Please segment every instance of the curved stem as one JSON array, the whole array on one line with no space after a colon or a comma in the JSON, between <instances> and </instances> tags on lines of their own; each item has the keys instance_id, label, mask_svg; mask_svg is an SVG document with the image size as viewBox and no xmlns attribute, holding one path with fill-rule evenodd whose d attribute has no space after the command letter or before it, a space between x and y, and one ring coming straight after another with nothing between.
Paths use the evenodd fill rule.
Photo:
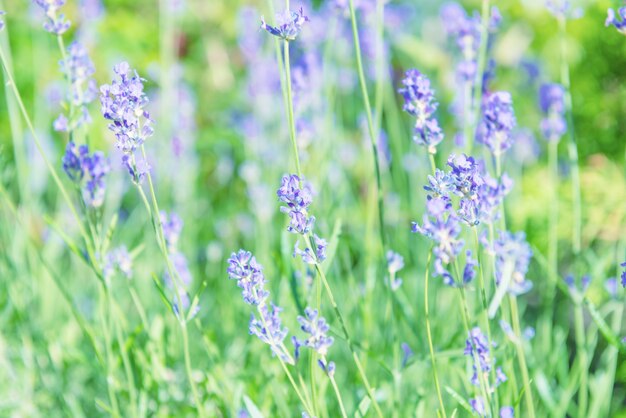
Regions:
<instances>
[{"instance_id":1,"label":"curved stem","mask_svg":"<svg viewBox=\"0 0 626 418\"><path fill-rule=\"evenodd\" d=\"M528 370L526 362L525 352L523 348L519 317L516 297L513 295L509 295L510 306L512 321L512 325L517 341L515 344L518 359L522 375L524 390L525 400L527 408L527 413L529 418L534 418L535 414L533 398Z\"/></svg>"},{"instance_id":2,"label":"curved stem","mask_svg":"<svg viewBox=\"0 0 626 418\"><path fill-rule=\"evenodd\" d=\"M343 418L347 418L347 414L344 406L341 394L339 390L333 374L329 374L329 378L337 399L340 408L341 414ZM322 358L327 365L328 363L325 357Z\"/></svg>"},{"instance_id":3,"label":"curved stem","mask_svg":"<svg viewBox=\"0 0 626 418\"><path fill-rule=\"evenodd\" d=\"M441 392L435 355L431 331L429 308L429 299L428 295L430 274L429 270L432 256L432 251L429 251L428 258L426 266L424 292L424 305L426 328L429 349L434 381L441 412L443 414L443 418L447 418L447 415Z\"/></svg>"},{"instance_id":4,"label":"curved stem","mask_svg":"<svg viewBox=\"0 0 626 418\"><path fill-rule=\"evenodd\" d=\"M295 160L296 172L302 182L302 174L300 165L299 154L296 135L295 126L293 103L291 80L289 45L289 41L285 40L284 43L284 52L285 74L286 84L287 104L287 108L289 127L290 137L294 153Z\"/></svg>"}]
</instances>

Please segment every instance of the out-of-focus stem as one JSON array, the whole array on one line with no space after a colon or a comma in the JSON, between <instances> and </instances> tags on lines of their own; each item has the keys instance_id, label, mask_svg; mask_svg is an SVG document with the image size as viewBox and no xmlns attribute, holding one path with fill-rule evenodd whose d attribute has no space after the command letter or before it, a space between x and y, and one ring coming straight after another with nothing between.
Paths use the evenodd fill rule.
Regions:
<instances>
[{"instance_id":1,"label":"out-of-focus stem","mask_svg":"<svg viewBox=\"0 0 626 418\"><path fill-rule=\"evenodd\" d=\"M509 296L512 324L513 330L517 340L515 344L519 364L522 375L524 390L524 396L527 408L526 414L530 418L534 418L535 414L533 398L529 375L526 360L520 326L520 323L517 304L517 300L514 294Z\"/></svg>"}]
</instances>

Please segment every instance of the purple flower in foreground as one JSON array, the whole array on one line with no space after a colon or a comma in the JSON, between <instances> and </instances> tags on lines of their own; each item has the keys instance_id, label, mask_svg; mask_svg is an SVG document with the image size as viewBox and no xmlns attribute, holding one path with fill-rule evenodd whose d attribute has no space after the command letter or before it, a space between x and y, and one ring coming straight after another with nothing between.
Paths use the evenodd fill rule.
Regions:
<instances>
[{"instance_id":1,"label":"purple flower in foreground","mask_svg":"<svg viewBox=\"0 0 626 418\"><path fill-rule=\"evenodd\" d=\"M443 133L439 125L437 119L432 116L437 108L438 104L434 97L434 92L430 85L430 80L417 69L411 69L406 72L405 77L402 81L403 87L398 90L400 94L404 97L405 103L402 109L416 118L413 138L416 143L427 147L428 151L433 154L436 153L436 147L443 139Z\"/></svg>"},{"instance_id":2,"label":"purple flower in foreground","mask_svg":"<svg viewBox=\"0 0 626 418\"><path fill-rule=\"evenodd\" d=\"M329 376L331 377L334 375L336 367L334 362L332 361L331 361L327 363L325 362L321 359L318 359L318 364L323 371Z\"/></svg>"},{"instance_id":3,"label":"purple flower in foreground","mask_svg":"<svg viewBox=\"0 0 626 418\"><path fill-rule=\"evenodd\" d=\"M305 22L309 21L309 18L304 15L302 7L298 11L293 12L288 9L281 13L277 13L275 17L276 21L276 26L268 25L262 16L261 20L261 28L271 34L287 41L294 41L299 34Z\"/></svg>"},{"instance_id":4,"label":"purple flower in foreground","mask_svg":"<svg viewBox=\"0 0 626 418\"><path fill-rule=\"evenodd\" d=\"M61 35L69 29L71 22L66 20L64 14L59 13L59 9L65 4L65 0L33 0L33 3L37 5L42 9L46 16L46 20L43 25L44 29L49 32L57 35Z\"/></svg>"},{"instance_id":5,"label":"purple flower in foreground","mask_svg":"<svg viewBox=\"0 0 626 418\"><path fill-rule=\"evenodd\" d=\"M626 287L626 269L621 273L621 284L625 289ZM626 268L626 262L620 264L621 267L625 267Z\"/></svg>"},{"instance_id":6,"label":"purple flower in foreground","mask_svg":"<svg viewBox=\"0 0 626 418\"><path fill-rule=\"evenodd\" d=\"M493 155L500 155L509 149L513 143L512 129L517 125L512 104L512 98L509 92L500 91L488 94L485 99L483 105L483 119L479 128L477 140L487 146Z\"/></svg>"},{"instance_id":7,"label":"purple flower in foreground","mask_svg":"<svg viewBox=\"0 0 626 418\"><path fill-rule=\"evenodd\" d=\"M294 362L290 355L286 350L283 343L284 338L287 336L288 330L282 326L280 315L282 309L272 304L269 306L265 304L259 307L260 320L252 313L249 325L249 331L251 335L255 335L263 342L269 345L273 353L279 357L282 361L293 364Z\"/></svg>"},{"instance_id":8,"label":"purple flower in foreground","mask_svg":"<svg viewBox=\"0 0 626 418\"><path fill-rule=\"evenodd\" d=\"M617 18L614 10L610 8L607 11L607 17L605 21L605 26L607 27L613 25L617 30L617 31L625 35L626 35L626 7L620 7L617 12L620 18Z\"/></svg>"},{"instance_id":9,"label":"purple flower in foreground","mask_svg":"<svg viewBox=\"0 0 626 418\"><path fill-rule=\"evenodd\" d=\"M308 307L305 310L305 317L298 316L297 319L301 327L301 330L310 335L301 344L312 349L322 356L326 356L330 347L335 340L327 335L330 328L325 319L319 315L318 310Z\"/></svg>"},{"instance_id":10,"label":"purple flower in foreground","mask_svg":"<svg viewBox=\"0 0 626 418\"><path fill-rule=\"evenodd\" d=\"M252 305L257 306L264 305L269 293L265 288L266 281L262 270L262 266L258 264L255 258L250 252L244 250L240 250L236 253L232 253L228 261L228 265L227 272L230 279L237 281L237 286L242 289L242 295L245 302Z\"/></svg>"},{"instance_id":11,"label":"purple flower in foreground","mask_svg":"<svg viewBox=\"0 0 626 418\"><path fill-rule=\"evenodd\" d=\"M545 83L540 86L539 93L539 104L541 111L545 114L540 124L541 131L545 139L549 141L557 141L567 132L567 125L564 114L565 110L564 98L565 92L562 85L555 83Z\"/></svg>"},{"instance_id":12,"label":"purple flower in foreground","mask_svg":"<svg viewBox=\"0 0 626 418\"><path fill-rule=\"evenodd\" d=\"M2 16L6 15L6 12L2 10L0 10L0 31L4 29L5 23L2 17Z\"/></svg>"},{"instance_id":13,"label":"purple flower in foreground","mask_svg":"<svg viewBox=\"0 0 626 418\"><path fill-rule=\"evenodd\" d=\"M484 403L484 400L480 397L477 398L469 399L469 403L472 408L479 416L484 417L486 416L486 411Z\"/></svg>"}]
</instances>

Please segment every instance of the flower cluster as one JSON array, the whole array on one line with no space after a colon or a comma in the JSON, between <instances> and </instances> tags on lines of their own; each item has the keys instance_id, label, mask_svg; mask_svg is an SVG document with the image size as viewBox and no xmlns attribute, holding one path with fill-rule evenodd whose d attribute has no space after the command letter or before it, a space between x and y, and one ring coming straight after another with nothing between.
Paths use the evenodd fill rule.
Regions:
<instances>
[{"instance_id":1,"label":"flower cluster","mask_svg":"<svg viewBox=\"0 0 626 418\"><path fill-rule=\"evenodd\" d=\"M557 141L567 132L567 126L564 115L565 111L564 98L564 88L560 84L552 83L547 83L540 86L539 93L539 103L541 111L545 114L541 122L540 127L542 133L545 139L549 141Z\"/></svg>"},{"instance_id":2,"label":"flower cluster","mask_svg":"<svg viewBox=\"0 0 626 418\"><path fill-rule=\"evenodd\" d=\"M411 69L406 72L405 77L402 81L403 87L398 91L402 95L405 101L403 110L416 118L413 138L416 143L427 147L428 151L433 154L436 153L436 147L443 139L443 133L436 118L433 115L437 108L438 104L434 97L434 91L432 90L430 80L416 69Z\"/></svg>"},{"instance_id":3,"label":"flower cluster","mask_svg":"<svg viewBox=\"0 0 626 418\"><path fill-rule=\"evenodd\" d=\"M111 122L107 127L115 134L117 142L116 147L124 152L123 164L128 170L134 182L139 185L150 168L146 161L137 161L134 152L149 137L153 134L152 121L149 114L145 108L149 100L144 92L143 79L139 77L136 71L130 69L128 63L122 62L114 67L114 72L118 78L113 80L110 85L106 84L100 87L100 96L103 117Z\"/></svg>"},{"instance_id":4,"label":"flower cluster","mask_svg":"<svg viewBox=\"0 0 626 418\"><path fill-rule=\"evenodd\" d=\"M502 231L498 239L495 241L493 250L496 255L496 278L498 286L505 285L508 292L514 295L519 295L528 292L532 287L532 282L526 280L526 275L530 261L532 257L532 251L529 244L526 241L525 232L512 233L507 231Z\"/></svg>"},{"instance_id":5,"label":"flower cluster","mask_svg":"<svg viewBox=\"0 0 626 418\"><path fill-rule=\"evenodd\" d=\"M171 273L169 266L163 274L163 280L166 286L172 293L171 299L172 307L176 316L179 316L181 311L185 312L190 308L191 302L187 288L192 284L193 278L188 266L187 259L183 253L178 249L177 245L183 224L179 216L175 213L167 214L164 210L160 214L160 222L162 227L164 239L166 243L168 253L171 264ZM200 311L197 305L187 318L183 316L184 319L191 319Z\"/></svg>"},{"instance_id":6,"label":"flower cluster","mask_svg":"<svg viewBox=\"0 0 626 418\"><path fill-rule=\"evenodd\" d=\"M620 18L617 18L614 10L610 8L607 11L607 17L605 21L605 26L607 27L613 25L617 30L617 31L625 35L626 35L626 6L624 7L620 7L617 12Z\"/></svg>"},{"instance_id":7,"label":"flower cluster","mask_svg":"<svg viewBox=\"0 0 626 418\"><path fill-rule=\"evenodd\" d=\"M478 53L481 41L481 16L476 12L470 17L458 3L446 3L441 10L441 17L444 28L449 36L453 36L456 40L457 46L461 52L462 58L457 67L457 77L463 81L472 81L476 78ZM498 27L501 17L497 7L492 7L489 29L494 30Z\"/></svg>"},{"instance_id":8,"label":"flower cluster","mask_svg":"<svg viewBox=\"0 0 626 418\"><path fill-rule=\"evenodd\" d=\"M0 10L0 31L4 29L5 23L2 17L3 16L7 13L6 12L2 10Z\"/></svg>"},{"instance_id":9,"label":"flower cluster","mask_svg":"<svg viewBox=\"0 0 626 418\"><path fill-rule=\"evenodd\" d=\"M87 109L86 105L92 102L97 96L97 87L93 76L95 69L86 49L79 42L73 42L68 48L67 59L60 61L61 69L70 83L70 88L68 99L71 104L72 113L67 118L63 113L54 121L54 129L58 131L71 131L83 125L91 122L91 118Z\"/></svg>"},{"instance_id":10,"label":"flower cluster","mask_svg":"<svg viewBox=\"0 0 626 418\"><path fill-rule=\"evenodd\" d=\"M513 182L508 175L503 174L499 181L489 176L484 169L484 165L476 161L473 157L469 157L463 154L457 156L453 154L449 157L447 164L450 169L447 173L437 168L434 175L428 175L429 184L423 188L429 193L428 199L440 197L450 203L453 195L460 197L457 216L470 226L475 226L481 223L492 223L498 219L499 214L497 209L501 205L504 198L512 188Z\"/></svg>"},{"instance_id":11,"label":"flower cluster","mask_svg":"<svg viewBox=\"0 0 626 418\"><path fill-rule=\"evenodd\" d=\"M83 200L88 207L95 208L101 207L104 201L106 186L105 178L110 169L109 163L103 153L99 151L89 154L89 149L87 145L82 145L77 148L73 141L69 141L66 147L65 153L62 159L63 168L67 175L81 190Z\"/></svg>"},{"instance_id":12,"label":"flower cluster","mask_svg":"<svg viewBox=\"0 0 626 418\"><path fill-rule=\"evenodd\" d=\"M287 205L281 207L281 211L289 215L290 223L287 228L289 232L303 235L308 244L304 250L299 249L299 242L296 242L293 255L295 256L300 255L305 262L309 264L316 264L322 262L326 257L327 242L323 239L312 233L315 221L315 216L309 216L308 208L312 202L312 193L308 185L302 186L300 179L296 174L282 176L281 185L277 191L277 195L280 201Z\"/></svg>"},{"instance_id":13,"label":"flower cluster","mask_svg":"<svg viewBox=\"0 0 626 418\"><path fill-rule=\"evenodd\" d=\"M625 268L625 269L621 274L621 284L625 289L626 287L626 262L622 263L621 262L620 266Z\"/></svg>"},{"instance_id":14,"label":"flower cluster","mask_svg":"<svg viewBox=\"0 0 626 418\"><path fill-rule=\"evenodd\" d=\"M477 326L469 331L469 335L466 341L466 346L464 350L464 354L475 359L473 366L473 374L470 380L473 385L479 386L480 382L479 373L483 374L488 381L488 376L495 364L495 360L492 360L491 352L491 348L497 345L492 342L490 346L487 338ZM496 380L495 387L499 386L503 382L507 380L506 376L499 366L495 371Z\"/></svg>"},{"instance_id":15,"label":"flower cluster","mask_svg":"<svg viewBox=\"0 0 626 418\"><path fill-rule=\"evenodd\" d=\"M477 140L487 146L493 155L500 155L510 148L513 143L513 138L512 131L516 124L516 120L513 109L511 93L503 92L488 93L484 99L483 108L483 118L479 127Z\"/></svg>"},{"instance_id":16,"label":"flower cluster","mask_svg":"<svg viewBox=\"0 0 626 418\"><path fill-rule=\"evenodd\" d=\"M279 315L282 310L270 302L268 307L267 300L270 292L265 289L266 282L261 266L250 252L241 249L236 253L232 253L228 261L227 273L229 278L237 281L237 286L242 289L243 300L257 309L261 319L257 319L252 313L249 325L249 331L251 335L256 335L260 340L269 345L273 353L283 361L292 364L295 362L285 347L283 341L287 334L287 329L283 327Z\"/></svg>"},{"instance_id":17,"label":"flower cluster","mask_svg":"<svg viewBox=\"0 0 626 418\"><path fill-rule=\"evenodd\" d=\"M47 19L43 26L46 31L57 35L61 35L69 29L71 22L65 19L65 15L59 12L60 8L65 4L65 0L34 0L32 1L43 10Z\"/></svg>"},{"instance_id":18,"label":"flower cluster","mask_svg":"<svg viewBox=\"0 0 626 418\"><path fill-rule=\"evenodd\" d=\"M298 11L293 12L288 9L281 13L277 13L275 17L277 26L268 25L262 16L261 20L262 22L261 27L269 33L286 41L291 41L295 40L301 31L305 22L309 21L309 18L304 15L302 7Z\"/></svg>"},{"instance_id":19,"label":"flower cluster","mask_svg":"<svg viewBox=\"0 0 626 418\"><path fill-rule=\"evenodd\" d=\"M103 274L106 280L110 280L110 279L116 271L119 272L127 278L130 279L133 273L132 268L132 259L125 246L121 246L108 252L105 258L105 261L103 269Z\"/></svg>"},{"instance_id":20,"label":"flower cluster","mask_svg":"<svg viewBox=\"0 0 626 418\"><path fill-rule=\"evenodd\" d=\"M299 347L304 346L310 348L315 351L321 356L325 357L327 354L330 347L335 340L327 335L330 328L325 319L319 315L318 310L308 307L305 310L305 316L298 316L297 319L301 327L301 330L309 335L305 340L301 341L294 337L292 339L296 348L296 360L299 356Z\"/></svg>"}]
</instances>

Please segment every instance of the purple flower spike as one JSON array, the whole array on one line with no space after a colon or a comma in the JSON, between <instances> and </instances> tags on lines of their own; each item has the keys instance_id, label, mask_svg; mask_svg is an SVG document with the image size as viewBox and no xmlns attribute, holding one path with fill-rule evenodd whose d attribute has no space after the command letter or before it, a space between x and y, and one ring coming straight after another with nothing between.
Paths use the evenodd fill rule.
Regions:
<instances>
[{"instance_id":1,"label":"purple flower spike","mask_svg":"<svg viewBox=\"0 0 626 418\"><path fill-rule=\"evenodd\" d=\"M436 153L436 147L443 139L443 133L439 125L437 119L432 116L439 105L434 98L434 92L430 85L430 80L416 69L411 69L406 72L405 78L401 81L404 87L398 90L400 94L404 97L405 103L402 109L416 118L413 138L416 143L427 147L428 151L433 154Z\"/></svg>"},{"instance_id":2,"label":"purple flower spike","mask_svg":"<svg viewBox=\"0 0 626 418\"><path fill-rule=\"evenodd\" d=\"M104 201L106 187L105 178L110 170L109 164L106 158L102 152L97 151L90 155L89 150L87 145L81 145L77 152L75 143L71 141L67 144L65 153L62 160L63 168L67 175L77 186L81 188L83 200L88 207L95 208L101 207Z\"/></svg>"},{"instance_id":3,"label":"purple flower spike","mask_svg":"<svg viewBox=\"0 0 626 418\"><path fill-rule=\"evenodd\" d=\"M257 320L256 316L252 313L249 325L249 331L251 335L255 335L263 342L269 345L273 353L283 361L294 365L294 360L284 347L283 341L287 335L288 331L282 324L280 317L281 308L271 304L271 306L265 305L260 306L259 311L261 318Z\"/></svg>"},{"instance_id":4,"label":"purple flower spike","mask_svg":"<svg viewBox=\"0 0 626 418\"><path fill-rule=\"evenodd\" d=\"M565 118L565 109L564 98L565 92L562 85L554 83L548 83L541 85L539 91L539 103L541 110L545 115L541 122L540 127L542 133L545 139L549 141L558 141L567 131L567 124Z\"/></svg>"},{"instance_id":5,"label":"purple flower spike","mask_svg":"<svg viewBox=\"0 0 626 418\"><path fill-rule=\"evenodd\" d=\"M262 266L258 264L255 258L250 252L243 250L239 250L239 252L231 254L231 256L228 260L228 265L227 272L230 279L237 281L237 286L242 289L242 295L245 302L251 305L256 306L264 305L269 293L265 288L266 281L262 270Z\"/></svg>"},{"instance_id":6,"label":"purple flower spike","mask_svg":"<svg viewBox=\"0 0 626 418\"><path fill-rule=\"evenodd\" d=\"M485 99L483 106L483 119L479 128L477 140L487 146L493 155L501 155L511 147L513 143L512 131L516 124L516 120L513 109L511 95L507 92L497 92L489 94Z\"/></svg>"},{"instance_id":7,"label":"purple flower spike","mask_svg":"<svg viewBox=\"0 0 626 418\"><path fill-rule=\"evenodd\" d=\"M6 15L6 12L2 10L0 10L0 31L2 31L4 29L5 23L2 17L2 16Z\"/></svg>"},{"instance_id":8,"label":"purple flower spike","mask_svg":"<svg viewBox=\"0 0 626 418\"><path fill-rule=\"evenodd\" d=\"M297 319L301 327L302 331L310 336L301 343L303 345L312 349L322 356L326 356L328 354L328 350L335 340L327 335L330 328L325 319L319 315L318 310L308 307L305 310L305 317L299 316Z\"/></svg>"},{"instance_id":9,"label":"purple flower spike","mask_svg":"<svg viewBox=\"0 0 626 418\"><path fill-rule=\"evenodd\" d=\"M287 41L292 41L296 39L300 32L304 23L309 21L309 18L304 15L302 7L297 11L293 12L289 10L285 10L284 12L275 14L277 26L268 25L262 16L261 20L262 22L261 28L273 35Z\"/></svg>"},{"instance_id":10,"label":"purple flower spike","mask_svg":"<svg viewBox=\"0 0 626 418\"><path fill-rule=\"evenodd\" d=\"M626 269L621 273L621 284L625 289L626 287ZM625 262L620 265L620 266L626 268L626 262Z\"/></svg>"},{"instance_id":11,"label":"purple flower spike","mask_svg":"<svg viewBox=\"0 0 626 418\"><path fill-rule=\"evenodd\" d=\"M65 0L33 0L33 3L37 5L42 9L46 16L46 20L43 25L44 29L49 32L57 35L61 35L69 29L71 22L65 19L65 16L61 13L59 13L59 9L65 4Z\"/></svg>"}]
</instances>

